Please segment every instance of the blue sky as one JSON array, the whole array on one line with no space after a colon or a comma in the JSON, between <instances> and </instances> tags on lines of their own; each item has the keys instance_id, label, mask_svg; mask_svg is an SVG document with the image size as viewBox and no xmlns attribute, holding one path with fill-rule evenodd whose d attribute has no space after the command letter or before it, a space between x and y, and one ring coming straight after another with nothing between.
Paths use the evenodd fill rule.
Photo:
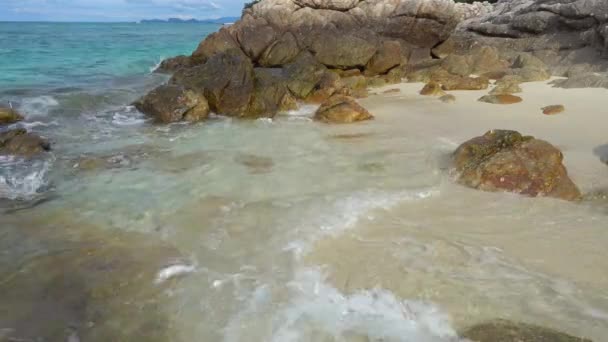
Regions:
<instances>
[{"instance_id":1,"label":"blue sky","mask_svg":"<svg viewBox=\"0 0 608 342\"><path fill-rule=\"evenodd\" d=\"M0 0L0 21L134 21L146 18L166 18L170 17L206 19L227 16L239 16L243 7L245 0Z\"/></svg>"}]
</instances>

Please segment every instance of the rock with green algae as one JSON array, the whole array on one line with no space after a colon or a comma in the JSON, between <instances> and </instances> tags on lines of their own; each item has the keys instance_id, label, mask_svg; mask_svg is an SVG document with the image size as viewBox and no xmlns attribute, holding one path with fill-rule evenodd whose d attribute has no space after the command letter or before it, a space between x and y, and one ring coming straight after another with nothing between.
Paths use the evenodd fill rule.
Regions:
<instances>
[{"instance_id":1,"label":"rock with green algae","mask_svg":"<svg viewBox=\"0 0 608 342\"><path fill-rule=\"evenodd\" d=\"M342 95L334 95L321 105L315 114L314 118L315 120L327 123L352 123L360 121L369 120L373 119L373 117L367 110L357 103L355 99L351 97Z\"/></svg>"},{"instance_id":2,"label":"rock with green algae","mask_svg":"<svg viewBox=\"0 0 608 342\"><path fill-rule=\"evenodd\" d=\"M519 132L507 130L492 130L481 136L476 137L460 145L453 154L452 159L451 172L455 177L458 183L473 188L486 191L504 191L517 193L533 197L542 196L552 197L567 200L577 200L581 198L581 193L569 176L563 163L563 154L556 147L545 141L529 136L522 136Z\"/></svg>"},{"instance_id":3,"label":"rock with green algae","mask_svg":"<svg viewBox=\"0 0 608 342\"><path fill-rule=\"evenodd\" d=\"M161 85L134 103L135 107L142 112L150 116L156 121L160 123L170 123L184 120L192 122L206 119L210 113L209 105L205 97L201 94L177 85Z\"/></svg>"},{"instance_id":4,"label":"rock with green algae","mask_svg":"<svg viewBox=\"0 0 608 342\"><path fill-rule=\"evenodd\" d=\"M0 107L0 125L12 124L20 121L23 120L23 116L15 110L11 108Z\"/></svg>"},{"instance_id":5,"label":"rock with green algae","mask_svg":"<svg viewBox=\"0 0 608 342\"><path fill-rule=\"evenodd\" d=\"M551 329L539 326L522 323L518 323L505 320L498 320L490 322L484 323L473 326L465 330L460 336L474 342L591 342L591 340L573 336Z\"/></svg>"},{"instance_id":6,"label":"rock with green algae","mask_svg":"<svg viewBox=\"0 0 608 342\"><path fill-rule=\"evenodd\" d=\"M37 156L45 152L50 151L51 147L50 143L36 134L32 133L28 133L24 128L17 128L0 133L0 155L14 155L29 158Z\"/></svg>"}]
</instances>

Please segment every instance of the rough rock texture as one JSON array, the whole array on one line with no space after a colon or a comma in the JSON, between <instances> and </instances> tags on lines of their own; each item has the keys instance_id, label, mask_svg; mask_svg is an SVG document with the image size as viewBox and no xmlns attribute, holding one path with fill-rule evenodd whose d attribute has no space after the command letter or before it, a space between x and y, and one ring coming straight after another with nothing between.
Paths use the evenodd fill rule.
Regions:
<instances>
[{"instance_id":1,"label":"rough rock texture","mask_svg":"<svg viewBox=\"0 0 608 342\"><path fill-rule=\"evenodd\" d=\"M572 336L564 333L547 328L528 324L512 322L504 320L498 320L490 322L484 323L473 326L465 330L461 335L462 338L466 338L474 342L591 342L591 340Z\"/></svg>"},{"instance_id":2,"label":"rough rock texture","mask_svg":"<svg viewBox=\"0 0 608 342\"><path fill-rule=\"evenodd\" d=\"M164 61L158 71L175 73L169 84L203 96L207 99L211 111L235 117L272 116L288 103L298 101L321 103L334 94L348 94L359 97L366 96L366 88L400 82L404 76L406 64L431 59L431 48L448 38L460 21L473 15L485 13L488 6L456 4L451 0L260 0L247 7L239 21L208 36L189 57L180 56ZM263 68L278 69L271 72ZM168 87L157 91L169 91ZM168 93L164 97L176 96ZM139 108L144 112L150 108Z\"/></svg>"},{"instance_id":3,"label":"rough rock texture","mask_svg":"<svg viewBox=\"0 0 608 342\"><path fill-rule=\"evenodd\" d=\"M497 47L503 54L510 54L527 51L547 63L554 74L564 75L571 65L580 63L601 64L605 68L608 63L599 59L608 56L608 2L604 0L499 0L489 13L462 22L450 38L433 51L441 56L456 52L464 52L479 44Z\"/></svg>"},{"instance_id":4,"label":"rough rock texture","mask_svg":"<svg viewBox=\"0 0 608 342\"><path fill-rule=\"evenodd\" d=\"M506 94L499 94L495 95L486 95L477 100L477 101L493 104L513 104L517 103L522 102L522 98L519 97L514 95Z\"/></svg>"},{"instance_id":5,"label":"rough rock texture","mask_svg":"<svg viewBox=\"0 0 608 342\"><path fill-rule=\"evenodd\" d=\"M476 137L464 143L454 152L452 162L452 172L456 177L458 183L477 189L487 191L508 191L530 196L546 196L570 200L578 200L581 196L580 191L568 176L567 171L562 163L563 157L562 153L550 143L528 136L522 136L519 132L504 130L492 130L482 136Z\"/></svg>"},{"instance_id":6,"label":"rough rock texture","mask_svg":"<svg viewBox=\"0 0 608 342\"><path fill-rule=\"evenodd\" d=\"M184 120L191 121L199 121L208 117L209 111L209 106L207 100L199 93L185 89L181 86L173 85L162 85L134 103L137 109L151 116L157 121L161 123L170 123Z\"/></svg>"},{"instance_id":7,"label":"rough rock texture","mask_svg":"<svg viewBox=\"0 0 608 342\"><path fill-rule=\"evenodd\" d=\"M29 158L51 150L50 143L34 133L29 133L22 128L1 132L0 133L0 155L15 155Z\"/></svg>"},{"instance_id":8,"label":"rough rock texture","mask_svg":"<svg viewBox=\"0 0 608 342\"><path fill-rule=\"evenodd\" d=\"M551 105L542 108L543 114L548 115L555 115L561 113L565 111L565 107L562 105Z\"/></svg>"},{"instance_id":9,"label":"rough rock texture","mask_svg":"<svg viewBox=\"0 0 608 342\"><path fill-rule=\"evenodd\" d=\"M373 117L366 109L361 106L351 97L340 95L335 95L322 104L315 114L314 119L320 121L327 123L351 123L359 121L374 119Z\"/></svg>"},{"instance_id":10,"label":"rough rock texture","mask_svg":"<svg viewBox=\"0 0 608 342\"><path fill-rule=\"evenodd\" d=\"M426 96L439 96L441 97L446 95L445 91L442 89L440 84L434 81L432 81L428 83L421 89L420 94Z\"/></svg>"},{"instance_id":11,"label":"rough rock texture","mask_svg":"<svg viewBox=\"0 0 608 342\"><path fill-rule=\"evenodd\" d=\"M23 120L23 116L16 111L11 108L8 108L0 107L0 125L11 124Z\"/></svg>"}]
</instances>

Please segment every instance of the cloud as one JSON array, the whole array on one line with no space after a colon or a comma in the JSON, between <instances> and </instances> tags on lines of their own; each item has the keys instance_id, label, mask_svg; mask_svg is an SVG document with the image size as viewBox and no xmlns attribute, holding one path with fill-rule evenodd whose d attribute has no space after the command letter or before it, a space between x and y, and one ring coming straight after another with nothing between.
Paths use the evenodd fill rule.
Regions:
<instances>
[{"instance_id":1,"label":"cloud","mask_svg":"<svg viewBox=\"0 0 608 342\"><path fill-rule=\"evenodd\" d=\"M108 21L114 21L137 20L145 18L165 18L170 17L197 18L201 19L208 18L214 18L222 16L234 16L240 14L245 0L0 0L3 4L0 8L0 20L46 20L69 21L93 21L97 20Z\"/></svg>"}]
</instances>

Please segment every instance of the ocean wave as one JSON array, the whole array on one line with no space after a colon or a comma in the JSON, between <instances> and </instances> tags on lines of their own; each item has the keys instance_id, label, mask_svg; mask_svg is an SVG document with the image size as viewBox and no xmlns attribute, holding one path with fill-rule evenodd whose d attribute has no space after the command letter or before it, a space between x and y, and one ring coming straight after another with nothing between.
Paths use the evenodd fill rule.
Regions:
<instances>
[{"instance_id":1,"label":"ocean wave","mask_svg":"<svg viewBox=\"0 0 608 342\"><path fill-rule=\"evenodd\" d=\"M152 73L154 73L161 65L165 58L162 56L160 56L158 62L156 62L156 64L149 68L149 72Z\"/></svg>"},{"instance_id":2,"label":"ocean wave","mask_svg":"<svg viewBox=\"0 0 608 342\"><path fill-rule=\"evenodd\" d=\"M336 341L344 341L358 337L369 341L404 342L412 341L421 342L452 342L461 341L452 327L448 316L432 303L415 300L402 300L389 291L380 288L359 291L348 295L326 283L325 276L317 268L306 268L297 272L293 280L287 284L287 294L281 298L290 298L287 302L279 304L272 303L273 291L278 290L266 285L259 286L250 296L243 309L232 318L224 331L224 342L237 342L250 340L249 336L255 336L261 340L277 342L303 342L331 338Z\"/></svg>"},{"instance_id":3,"label":"ocean wave","mask_svg":"<svg viewBox=\"0 0 608 342\"><path fill-rule=\"evenodd\" d=\"M426 189L398 191L394 192L375 190L360 191L337 199L327 198L318 200L317 204L313 205L308 215L297 214L306 218L294 231L302 233L302 236L294 238L285 248L285 250L292 251L298 258L306 254L313 243L328 236L336 236L353 227L363 218L373 219L373 211L381 209L388 210L404 201L425 199L437 195L440 191L432 187Z\"/></svg>"},{"instance_id":4,"label":"ocean wave","mask_svg":"<svg viewBox=\"0 0 608 342\"><path fill-rule=\"evenodd\" d=\"M147 120L146 116L138 111L132 106L127 106L121 111L113 113L111 122L115 125L120 126L129 126L144 124Z\"/></svg>"},{"instance_id":5,"label":"ocean wave","mask_svg":"<svg viewBox=\"0 0 608 342\"><path fill-rule=\"evenodd\" d=\"M44 95L40 96L22 99L20 104L18 108L20 112L28 118L32 117L47 116L51 110L55 109L59 104L58 100L52 96Z\"/></svg>"},{"instance_id":6,"label":"ocean wave","mask_svg":"<svg viewBox=\"0 0 608 342\"><path fill-rule=\"evenodd\" d=\"M37 197L48 187L49 181L49 174L54 160L50 158L43 160L25 160L11 156L0 156L0 198L15 200L31 200Z\"/></svg>"}]
</instances>

